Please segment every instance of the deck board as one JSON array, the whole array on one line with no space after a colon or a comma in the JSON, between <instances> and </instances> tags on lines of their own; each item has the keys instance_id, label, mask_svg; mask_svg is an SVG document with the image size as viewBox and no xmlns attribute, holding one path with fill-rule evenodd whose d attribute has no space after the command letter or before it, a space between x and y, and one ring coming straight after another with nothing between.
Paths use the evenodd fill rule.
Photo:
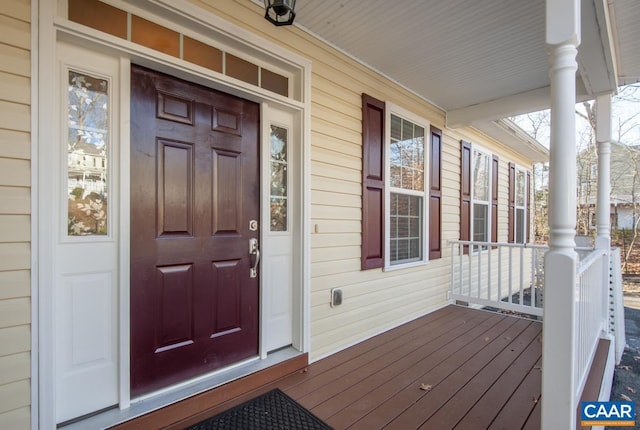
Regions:
<instances>
[{"instance_id":1,"label":"deck board","mask_svg":"<svg viewBox=\"0 0 640 430\"><path fill-rule=\"evenodd\" d=\"M182 429L252 398L273 388L279 388L337 430L348 429L475 429L540 429L542 326L540 322L507 315L451 305L357 344L311 364L306 368L265 385L255 388L222 404L208 408L206 412L166 425L165 429Z\"/></svg>"}]
</instances>

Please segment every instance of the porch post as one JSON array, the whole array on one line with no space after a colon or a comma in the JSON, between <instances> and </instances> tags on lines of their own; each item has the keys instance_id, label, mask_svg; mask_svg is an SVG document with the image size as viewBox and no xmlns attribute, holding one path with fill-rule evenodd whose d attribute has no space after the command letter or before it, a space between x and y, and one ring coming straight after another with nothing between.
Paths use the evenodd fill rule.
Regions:
<instances>
[{"instance_id":1,"label":"porch post","mask_svg":"<svg viewBox=\"0 0 640 430\"><path fill-rule=\"evenodd\" d=\"M611 149L610 145L611 131L611 95L608 94L596 97L596 138L598 158L597 173L597 193L596 212L597 234L595 244L598 249L610 250L610 234L610 163Z\"/></svg>"},{"instance_id":2,"label":"porch post","mask_svg":"<svg viewBox=\"0 0 640 430\"><path fill-rule=\"evenodd\" d=\"M542 381L542 430L575 429L577 401L575 393L577 377L574 367L575 347L575 300L577 257L575 250L576 202L575 94L576 88L575 76L577 69L576 55L580 39L580 0L546 0L546 41L549 52L551 91L551 116L549 190L549 250L545 255L545 298L543 332Z\"/></svg>"}]
</instances>

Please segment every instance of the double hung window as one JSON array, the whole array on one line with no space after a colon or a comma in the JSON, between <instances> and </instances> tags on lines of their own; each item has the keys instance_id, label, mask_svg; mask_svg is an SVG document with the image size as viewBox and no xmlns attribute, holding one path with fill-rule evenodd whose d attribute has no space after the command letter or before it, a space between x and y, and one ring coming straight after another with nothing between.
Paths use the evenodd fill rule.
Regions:
<instances>
[{"instance_id":1,"label":"double hung window","mask_svg":"<svg viewBox=\"0 0 640 430\"><path fill-rule=\"evenodd\" d=\"M389 255L387 259L388 265L395 265L423 261L425 260L425 225L426 221L425 198L425 127L402 116L390 113L390 132L388 156L388 204L387 219L389 235L388 242Z\"/></svg>"},{"instance_id":2,"label":"double hung window","mask_svg":"<svg viewBox=\"0 0 640 430\"><path fill-rule=\"evenodd\" d=\"M469 142L461 141L461 210L460 239L464 241L491 242L497 242L498 194L498 157ZM486 245L482 245L481 249L486 249ZM476 251L478 247L474 246L472 250ZM468 247L465 247L465 252L468 252Z\"/></svg>"}]
</instances>

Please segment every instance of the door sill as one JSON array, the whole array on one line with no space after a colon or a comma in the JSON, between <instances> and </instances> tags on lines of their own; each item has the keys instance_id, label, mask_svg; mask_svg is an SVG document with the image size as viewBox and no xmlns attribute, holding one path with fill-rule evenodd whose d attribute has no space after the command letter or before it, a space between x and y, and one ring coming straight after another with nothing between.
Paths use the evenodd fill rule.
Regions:
<instances>
[{"instance_id":1,"label":"door sill","mask_svg":"<svg viewBox=\"0 0 640 430\"><path fill-rule=\"evenodd\" d=\"M272 352L264 359L251 359L204 376L175 385L133 400L131 406L126 409L120 409L116 406L105 411L71 423L60 428L66 430L95 429L104 429L123 424L125 429L127 422L138 419L146 415L211 390L215 389L239 379L267 369L295 358L307 355L291 347ZM165 425L172 424L166 421Z\"/></svg>"}]
</instances>

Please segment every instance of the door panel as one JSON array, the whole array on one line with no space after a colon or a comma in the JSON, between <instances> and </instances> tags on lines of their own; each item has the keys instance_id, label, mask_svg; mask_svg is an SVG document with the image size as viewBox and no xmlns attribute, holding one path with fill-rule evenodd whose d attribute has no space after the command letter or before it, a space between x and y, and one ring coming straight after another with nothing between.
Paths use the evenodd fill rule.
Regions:
<instances>
[{"instance_id":1,"label":"door panel","mask_svg":"<svg viewBox=\"0 0 640 430\"><path fill-rule=\"evenodd\" d=\"M131 392L134 397L220 368L258 354L258 328L259 278L250 278L249 238L259 238L259 231L249 231L249 220L259 220L259 108L257 104L133 65L131 99Z\"/></svg>"}]
</instances>

